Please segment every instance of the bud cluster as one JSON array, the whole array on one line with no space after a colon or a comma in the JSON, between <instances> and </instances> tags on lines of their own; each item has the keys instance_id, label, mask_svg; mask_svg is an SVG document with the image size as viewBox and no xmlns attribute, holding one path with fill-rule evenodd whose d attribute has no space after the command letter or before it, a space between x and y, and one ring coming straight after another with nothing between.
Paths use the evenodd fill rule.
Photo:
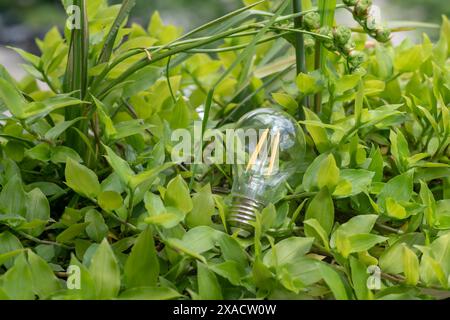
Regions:
<instances>
[{"instance_id":1,"label":"bud cluster","mask_svg":"<svg viewBox=\"0 0 450 320\"><path fill-rule=\"evenodd\" d=\"M351 37L352 35L351 29L345 26L340 26L332 28L325 26L319 29L319 33L332 39L329 40L324 40L323 44L326 49L340 53L347 61L350 71L353 72L357 71L361 66L365 59L365 55L362 52L355 50L355 44Z\"/></svg>"},{"instance_id":2,"label":"bud cluster","mask_svg":"<svg viewBox=\"0 0 450 320\"><path fill-rule=\"evenodd\" d=\"M353 7L353 16L356 21L364 28L365 32L378 41L383 43L390 40L391 33L389 29L379 24L375 17L371 15L372 0L343 0L344 4L350 7Z\"/></svg>"}]
</instances>

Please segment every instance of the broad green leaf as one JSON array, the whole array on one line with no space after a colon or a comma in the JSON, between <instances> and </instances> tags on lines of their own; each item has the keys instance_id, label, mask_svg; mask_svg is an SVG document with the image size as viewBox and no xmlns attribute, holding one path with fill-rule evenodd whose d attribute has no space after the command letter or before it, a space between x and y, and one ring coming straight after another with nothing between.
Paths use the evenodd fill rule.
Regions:
<instances>
[{"instance_id":1,"label":"broad green leaf","mask_svg":"<svg viewBox=\"0 0 450 320\"><path fill-rule=\"evenodd\" d=\"M419 280L419 261L415 253L405 245L403 245L403 264L404 272L406 279L406 283L413 286L417 285L417 284Z\"/></svg>"},{"instance_id":2,"label":"broad green leaf","mask_svg":"<svg viewBox=\"0 0 450 320\"><path fill-rule=\"evenodd\" d=\"M211 226L212 222L211 218L215 211L215 204L209 183L201 189L192 198L192 202L193 206L192 210L186 217L186 222L187 226L191 228L202 225L207 226Z\"/></svg>"},{"instance_id":3,"label":"broad green leaf","mask_svg":"<svg viewBox=\"0 0 450 320\"><path fill-rule=\"evenodd\" d=\"M272 248L268 250L263 259L264 264L271 266L281 266L285 264L289 263L293 261L297 258L305 255L310 250L313 243L313 238L290 237L279 242Z\"/></svg>"},{"instance_id":4,"label":"broad green leaf","mask_svg":"<svg viewBox=\"0 0 450 320\"><path fill-rule=\"evenodd\" d=\"M25 254L24 253L19 256L16 259L13 267L8 270L1 278L1 287L4 293L10 298L14 300L35 300L35 293L33 289L33 280L31 272L30 267L25 258Z\"/></svg>"},{"instance_id":5,"label":"broad green leaf","mask_svg":"<svg viewBox=\"0 0 450 320\"><path fill-rule=\"evenodd\" d=\"M301 73L297 76L296 83L298 88L302 94L307 95L313 94L319 92L321 89L321 85L317 79L313 76L308 74Z\"/></svg>"},{"instance_id":6,"label":"broad green leaf","mask_svg":"<svg viewBox=\"0 0 450 320\"><path fill-rule=\"evenodd\" d=\"M56 237L56 241L60 243L63 243L70 242L79 235L83 232L89 223L79 223L77 224L73 224L70 226Z\"/></svg>"},{"instance_id":7,"label":"broad green leaf","mask_svg":"<svg viewBox=\"0 0 450 320\"><path fill-rule=\"evenodd\" d=\"M331 290L334 296L338 300L348 300L349 298L347 294L345 286L338 272L337 272L325 263L320 263L320 273L328 286Z\"/></svg>"},{"instance_id":8,"label":"broad green leaf","mask_svg":"<svg viewBox=\"0 0 450 320\"><path fill-rule=\"evenodd\" d=\"M11 233L7 231L0 233L0 255L4 256L5 257L4 255L9 253L12 252L20 252L20 251L23 247L20 241ZM15 259L16 254L12 254L11 256L3 259L0 263L1 266L3 263L8 270L13 264Z\"/></svg>"},{"instance_id":9,"label":"broad green leaf","mask_svg":"<svg viewBox=\"0 0 450 320\"><path fill-rule=\"evenodd\" d=\"M190 212L193 208L193 204L188 186L182 177L179 175L171 180L168 185L164 198L164 203L165 201L166 206L171 206L177 208L185 213Z\"/></svg>"},{"instance_id":10,"label":"broad green leaf","mask_svg":"<svg viewBox=\"0 0 450 320\"><path fill-rule=\"evenodd\" d=\"M134 245L125 265L124 272L125 279L124 279L127 289L142 287L150 287L156 285L159 274L159 263L152 233L150 227L147 227L138 237Z\"/></svg>"},{"instance_id":11,"label":"broad green leaf","mask_svg":"<svg viewBox=\"0 0 450 320\"><path fill-rule=\"evenodd\" d=\"M95 198L101 191L100 184L97 175L93 171L88 168L69 158L68 158L65 171L66 183L69 187L81 195L90 198Z\"/></svg>"},{"instance_id":12,"label":"broad green leaf","mask_svg":"<svg viewBox=\"0 0 450 320\"><path fill-rule=\"evenodd\" d=\"M131 179L134 175L134 173L127 162L118 156L112 149L107 146L104 145L104 147L107 152L107 156L105 156L109 164L110 164L114 171L126 185L129 185Z\"/></svg>"},{"instance_id":13,"label":"broad green leaf","mask_svg":"<svg viewBox=\"0 0 450 320\"><path fill-rule=\"evenodd\" d=\"M197 262L197 272L198 292L201 299L206 300L222 300L223 298L221 288L216 276L212 271L210 271L206 265L200 262Z\"/></svg>"},{"instance_id":14,"label":"broad green leaf","mask_svg":"<svg viewBox=\"0 0 450 320\"><path fill-rule=\"evenodd\" d=\"M368 300L372 298L372 294L369 290L367 285L367 281L369 276L366 266L360 261L354 257L350 257L349 262L350 260L351 273L352 281L355 294L358 300Z\"/></svg>"},{"instance_id":15,"label":"broad green leaf","mask_svg":"<svg viewBox=\"0 0 450 320\"><path fill-rule=\"evenodd\" d=\"M20 177L14 175L7 183L3 188L0 194L0 208L4 213L13 214L24 216L26 215L26 202L27 198Z\"/></svg>"},{"instance_id":16,"label":"broad green leaf","mask_svg":"<svg viewBox=\"0 0 450 320\"><path fill-rule=\"evenodd\" d=\"M326 234L330 234L334 223L334 206L333 201L329 192L327 188L325 187L315 196L309 204L306 212L305 219L316 219L324 230L325 230Z\"/></svg>"},{"instance_id":17,"label":"broad green leaf","mask_svg":"<svg viewBox=\"0 0 450 320\"><path fill-rule=\"evenodd\" d=\"M383 207L385 206L386 200L389 196L397 201L409 201L412 195L413 191L413 171L409 171L393 178L386 183L378 196L378 203Z\"/></svg>"},{"instance_id":18,"label":"broad green leaf","mask_svg":"<svg viewBox=\"0 0 450 320\"><path fill-rule=\"evenodd\" d=\"M32 222L38 220L45 222L50 221L50 206L48 201L46 197L40 189L36 188L27 194L27 203L26 201L27 211L25 217L27 221ZM38 236L44 231L44 227L34 228L36 229L31 230L30 234L34 236Z\"/></svg>"},{"instance_id":19,"label":"broad green leaf","mask_svg":"<svg viewBox=\"0 0 450 320\"><path fill-rule=\"evenodd\" d=\"M236 239L226 234L224 234L218 238L218 245L220 248L223 257L225 261L231 260L236 262L242 266L246 266L248 263L248 259L246 253L239 243Z\"/></svg>"},{"instance_id":20,"label":"broad green leaf","mask_svg":"<svg viewBox=\"0 0 450 320\"><path fill-rule=\"evenodd\" d=\"M304 221L305 230L305 234L309 237L313 237L322 243L327 250L330 250L329 244L328 235L317 220L313 218Z\"/></svg>"},{"instance_id":21,"label":"broad green leaf","mask_svg":"<svg viewBox=\"0 0 450 320\"><path fill-rule=\"evenodd\" d=\"M22 118L24 111L26 107L26 102L21 93L10 83L6 80L0 77L0 98L15 117Z\"/></svg>"},{"instance_id":22,"label":"broad green leaf","mask_svg":"<svg viewBox=\"0 0 450 320\"><path fill-rule=\"evenodd\" d=\"M98 203L100 207L106 211L112 211L121 208L123 204L123 200L121 195L118 192L114 191L102 191L98 196Z\"/></svg>"},{"instance_id":23,"label":"broad green leaf","mask_svg":"<svg viewBox=\"0 0 450 320\"><path fill-rule=\"evenodd\" d=\"M47 262L37 255L30 250L28 252L28 260L31 272L32 279L33 283L34 292L38 295L40 299L44 299L59 290L61 290L61 284L54 274L53 270L51 268L47 263Z\"/></svg>"},{"instance_id":24,"label":"broad green leaf","mask_svg":"<svg viewBox=\"0 0 450 320\"><path fill-rule=\"evenodd\" d=\"M120 289L120 271L119 266L112 250L106 239L104 239L95 252L92 258L89 270L95 286L96 296L97 299L108 299L117 297Z\"/></svg>"},{"instance_id":25,"label":"broad green leaf","mask_svg":"<svg viewBox=\"0 0 450 320\"><path fill-rule=\"evenodd\" d=\"M218 275L228 280L232 284L239 287L242 283L242 279L246 277L246 272L243 265L241 265L235 261L229 260L222 263L208 266L209 269L214 272Z\"/></svg>"},{"instance_id":26,"label":"broad green leaf","mask_svg":"<svg viewBox=\"0 0 450 320\"><path fill-rule=\"evenodd\" d=\"M333 192L339 181L340 171L336 164L333 154L329 154L325 160L321 162L318 172L317 180L317 184L320 189L327 187L330 192Z\"/></svg>"},{"instance_id":27,"label":"broad green leaf","mask_svg":"<svg viewBox=\"0 0 450 320\"><path fill-rule=\"evenodd\" d=\"M94 209L91 209L86 212L85 221L87 225L85 230L87 234L93 241L97 242L101 242L107 235L109 230L107 225L106 225L103 217L100 212Z\"/></svg>"},{"instance_id":28,"label":"broad green leaf","mask_svg":"<svg viewBox=\"0 0 450 320\"><path fill-rule=\"evenodd\" d=\"M306 129L310 134L313 140L318 151L322 153L327 151L330 147L330 143L326 129L318 126L310 125L306 125ZM320 118L310 110L304 107L305 119L308 121L314 121L321 122Z\"/></svg>"}]
</instances>

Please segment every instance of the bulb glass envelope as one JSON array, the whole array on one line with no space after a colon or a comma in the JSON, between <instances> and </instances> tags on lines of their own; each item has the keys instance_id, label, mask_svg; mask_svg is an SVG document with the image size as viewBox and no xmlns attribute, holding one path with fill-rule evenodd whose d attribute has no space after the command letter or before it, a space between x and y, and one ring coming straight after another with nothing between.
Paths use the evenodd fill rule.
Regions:
<instances>
[{"instance_id":1,"label":"bulb glass envelope","mask_svg":"<svg viewBox=\"0 0 450 320\"><path fill-rule=\"evenodd\" d=\"M246 114L237 122L234 143L235 159L233 167L233 180L232 194L234 198L229 221L236 226L236 220L249 222L254 220L254 210L260 210L269 203L274 203L279 200L285 187L284 182L300 168L305 152L305 138L302 130L294 118L285 112L269 108L261 108Z\"/></svg>"}]
</instances>

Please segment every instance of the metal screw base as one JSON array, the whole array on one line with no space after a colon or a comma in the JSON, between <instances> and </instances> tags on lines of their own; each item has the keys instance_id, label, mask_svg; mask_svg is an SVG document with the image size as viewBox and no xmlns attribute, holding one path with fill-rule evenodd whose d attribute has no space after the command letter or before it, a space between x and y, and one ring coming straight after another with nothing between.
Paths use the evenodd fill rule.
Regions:
<instances>
[{"instance_id":1,"label":"metal screw base","mask_svg":"<svg viewBox=\"0 0 450 320\"><path fill-rule=\"evenodd\" d=\"M255 211L262 209L264 205L263 203L254 199L241 195L234 195L233 197L229 215L227 220L230 227L232 233L238 232L239 235L243 237L247 237L253 234L254 228L252 224L256 219Z\"/></svg>"}]
</instances>

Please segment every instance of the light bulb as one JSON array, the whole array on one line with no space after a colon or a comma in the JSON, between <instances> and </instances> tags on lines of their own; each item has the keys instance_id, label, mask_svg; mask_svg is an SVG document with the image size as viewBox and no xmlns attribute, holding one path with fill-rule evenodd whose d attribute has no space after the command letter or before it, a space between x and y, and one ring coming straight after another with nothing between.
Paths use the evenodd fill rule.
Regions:
<instances>
[{"instance_id":1,"label":"light bulb","mask_svg":"<svg viewBox=\"0 0 450 320\"><path fill-rule=\"evenodd\" d=\"M237 156L233 165L233 184L231 192L232 200L227 220L232 232L237 232L241 236L245 237L252 234L254 228L253 223L256 218L256 211L260 211L270 203L275 203L280 200L283 195L286 180L296 172L301 165L305 150L305 138L302 130L295 119L285 112L269 108L261 108L246 114L237 122L235 130L234 152Z\"/></svg>"}]
</instances>

